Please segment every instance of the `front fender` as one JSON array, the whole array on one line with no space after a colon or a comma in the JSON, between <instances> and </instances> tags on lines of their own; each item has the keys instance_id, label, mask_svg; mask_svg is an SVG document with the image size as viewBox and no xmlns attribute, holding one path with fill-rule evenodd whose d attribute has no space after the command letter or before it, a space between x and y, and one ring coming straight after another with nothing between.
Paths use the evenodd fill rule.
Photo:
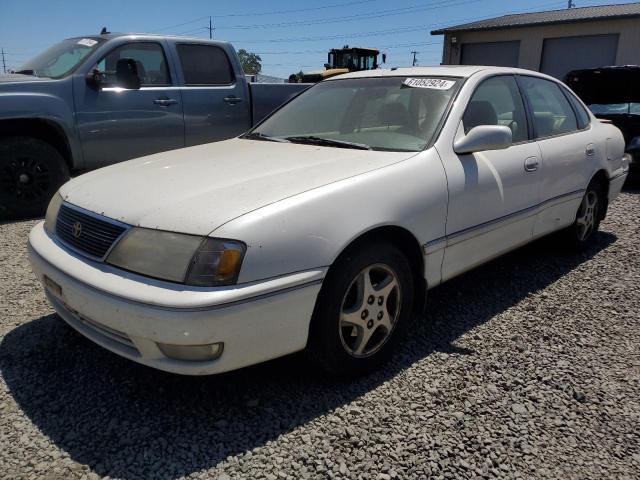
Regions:
<instances>
[{"instance_id":1,"label":"front fender","mask_svg":"<svg viewBox=\"0 0 640 480\"><path fill-rule=\"evenodd\" d=\"M341 252L356 238L378 226L399 226L411 232L421 244L443 236L445 232L447 193L446 179L440 159L435 150L431 149L394 164L302 193L248 213L221 226L210 234L215 237L240 239L246 243L248 248L239 277L239 283L248 282L331 265Z\"/></svg>"},{"instance_id":2,"label":"front fender","mask_svg":"<svg viewBox=\"0 0 640 480\"><path fill-rule=\"evenodd\" d=\"M41 92L0 92L0 121L7 120L15 121L20 120L29 121L36 120L45 122L56 128L66 137L71 153L74 168L82 168L82 152L80 143L75 132L74 114L71 106L71 99L67 100L56 94Z\"/></svg>"}]
</instances>

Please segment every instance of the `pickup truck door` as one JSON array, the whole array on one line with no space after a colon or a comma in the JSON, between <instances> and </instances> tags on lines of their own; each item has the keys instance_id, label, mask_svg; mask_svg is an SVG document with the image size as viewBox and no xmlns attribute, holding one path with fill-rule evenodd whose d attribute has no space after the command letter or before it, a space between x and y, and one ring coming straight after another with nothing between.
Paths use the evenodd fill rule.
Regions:
<instances>
[{"instance_id":1,"label":"pickup truck door","mask_svg":"<svg viewBox=\"0 0 640 480\"><path fill-rule=\"evenodd\" d=\"M185 128L185 140L187 146L195 145L232 138L251 128L251 108L247 83L242 72L235 69L225 49L217 45L190 43L176 43L174 52L177 59L176 64L181 67L180 78L180 89L183 101Z\"/></svg>"},{"instance_id":2,"label":"pickup truck door","mask_svg":"<svg viewBox=\"0 0 640 480\"><path fill-rule=\"evenodd\" d=\"M184 146L184 124L180 91L174 86L175 76L171 75L163 41L137 41L123 44L116 47L89 69L96 69L101 73L102 81L99 90L86 84L83 74L74 78L74 91L77 127L83 148L85 168L95 168L117 162ZM117 59L130 58L136 62L141 83L140 90L119 88L114 81Z\"/></svg>"},{"instance_id":3,"label":"pickup truck door","mask_svg":"<svg viewBox=\"0 0 640 480\"><path fill-rule=\"evenodd\" d=\"M536 210L540 197L541 165L539 148L535 141L530 139L526 111L515 78L511 75L500 75L487 78L479 84L470 99L458 128L456 139L462 137L472 128L479 125L502 125L511 127L514 143L506 149L485 151L468 154L457 154L449 144L440 152L445 168L449 191L449 203L446 228L446 242L442 270L442 279L446 280L524 243L531 239Z\"/></svg>"}]
</instances>

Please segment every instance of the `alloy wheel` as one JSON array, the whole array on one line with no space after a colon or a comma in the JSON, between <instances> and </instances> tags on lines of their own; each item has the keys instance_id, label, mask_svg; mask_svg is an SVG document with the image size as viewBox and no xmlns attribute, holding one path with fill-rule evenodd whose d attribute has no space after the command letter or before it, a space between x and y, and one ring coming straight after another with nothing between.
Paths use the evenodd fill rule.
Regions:
<instances>
[{"instance_id":1,"label":"alloy wheel","mask_svg":"<svg viewBox=\"0 0 640 480\"><path fill-rule=\"evenodd\" d=\"M343 299L341 308L339 326L341 342L346 351L354 357L368 357L380 350L390 337L398 319L401 305L401 287L397 275L389 266L382 264L375 264L365 268L353 279Z\"/></svg>"},{"instance_id":2,"label":"alloy wheel","mask_svg":"<svg viewBox=\"0 0 640 480\"><path fill-rule=\"evenodd\" d=\"M582 241L586 240L591 235L595 228L597 220L598 208L598 196L596 192L590 189L583 198L576 220L578 240Z\"/></svg>"}]
</instances>

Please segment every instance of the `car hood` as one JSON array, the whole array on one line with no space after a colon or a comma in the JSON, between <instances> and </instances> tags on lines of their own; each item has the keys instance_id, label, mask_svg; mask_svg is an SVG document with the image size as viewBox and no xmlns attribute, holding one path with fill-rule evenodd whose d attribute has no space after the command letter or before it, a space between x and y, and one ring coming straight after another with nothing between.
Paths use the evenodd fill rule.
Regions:
<instances>
[{"instance_id":1,"label":"car hood","mask_svg":"<svg viewBox=\"0 0 640 480\"><path fill-rule=\"evenodd\" d=\"M202 235L206 235L228 221L251 211L294 195L385 166L413 156L414 152L380 152L239 139L226 141L166 152L125 162L82 175L64 185L60 192L67 202L91 211L132 225Z\"/></svg>"}]
</instances>

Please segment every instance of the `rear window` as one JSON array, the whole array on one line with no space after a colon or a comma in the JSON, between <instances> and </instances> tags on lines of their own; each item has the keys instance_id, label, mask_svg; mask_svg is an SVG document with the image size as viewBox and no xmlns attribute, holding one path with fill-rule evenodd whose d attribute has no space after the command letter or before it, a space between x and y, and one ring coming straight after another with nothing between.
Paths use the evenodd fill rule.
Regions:
<instances>
[{"instance_id":1,"label":"rear window","mask_svg":"<svg viewBox=\"0 0 640 480\"><path fill-rule=\"evenodd\" d=\"M227 85L233 83L234 77L227 55L221 48L214 46L207 45L181 44L177 48L186 85Z\"/></svg>"}]
</instances>

